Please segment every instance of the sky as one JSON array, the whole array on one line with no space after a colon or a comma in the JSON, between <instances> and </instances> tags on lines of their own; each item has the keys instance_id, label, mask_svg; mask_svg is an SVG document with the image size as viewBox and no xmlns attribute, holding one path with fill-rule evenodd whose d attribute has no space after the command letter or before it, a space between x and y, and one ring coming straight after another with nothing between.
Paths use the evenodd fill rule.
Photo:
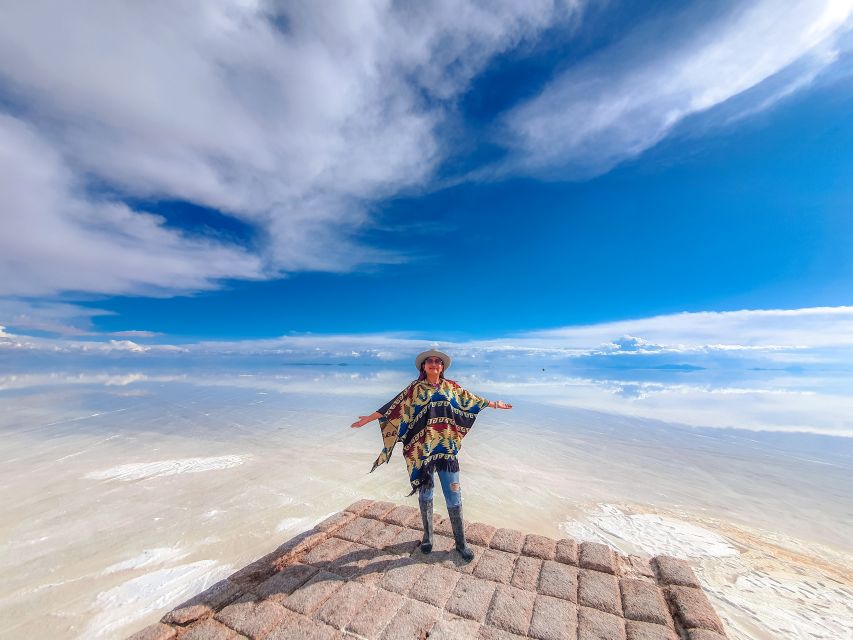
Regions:
<instances>
[{"instance_id":1,"label":"sky","mask_svg":"<svg viewBox=\"0 0 853 640\"><path fill-rule=\"evenodd\" d=\"M853 0L808 0L732 2L449 1L300 3L217 0L202 2L92 2L82 5L37 0L4 7L0 44L0 357L19 365L53 355L257 353L391 360L426 344L448 345L469 354L547 354L548 358L643 356L649 366L703 366L738 356L742 368L821 366L849 370L853 348L853 39Z\"/></svg>"}]
</instances>

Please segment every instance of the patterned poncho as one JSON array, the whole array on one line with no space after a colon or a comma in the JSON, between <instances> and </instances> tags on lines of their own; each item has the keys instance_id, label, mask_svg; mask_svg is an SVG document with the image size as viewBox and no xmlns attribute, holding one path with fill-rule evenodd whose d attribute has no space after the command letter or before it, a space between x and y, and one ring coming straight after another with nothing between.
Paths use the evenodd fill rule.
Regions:
<instances>
[{"instance_id":1,"label":"patterned poncho","mask_svg":"<svg viewBox=\"0 0 853 640\"><path fill-rule=\"evenodd\" d=\"M397 441L402 442L403 449L413 493L420 488L433 487L433 471L443 470L458 471L457 455L461 447L461 441L473 425L479 411L487 406L489 401L465 390L454 381L441 379L438 385L433 385L425 380L415 380L392 400L377 411L382 414L380 427L384 445L370 472L389 460Z\"/></svg>"}]
</instances>

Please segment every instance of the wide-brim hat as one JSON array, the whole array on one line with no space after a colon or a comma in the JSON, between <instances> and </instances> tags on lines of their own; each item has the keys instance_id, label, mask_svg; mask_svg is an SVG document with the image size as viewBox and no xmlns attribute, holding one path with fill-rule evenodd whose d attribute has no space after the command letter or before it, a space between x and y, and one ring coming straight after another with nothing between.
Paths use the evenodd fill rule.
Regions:
<instances>
[{"instance_id":1,"label":"wide-brim hat","mask_svg":"<svg viewBox=\"0 0 853 640\"><path fill-rule=\"evenodd\" d=\"M447 354L436 350L427 350L417 355L415 362L416 368L420 371L422 365L427 358L432 357L438 357L444 362L444 370L447 370L451 366L452 360Z\"/></svg>"}]
</instances>

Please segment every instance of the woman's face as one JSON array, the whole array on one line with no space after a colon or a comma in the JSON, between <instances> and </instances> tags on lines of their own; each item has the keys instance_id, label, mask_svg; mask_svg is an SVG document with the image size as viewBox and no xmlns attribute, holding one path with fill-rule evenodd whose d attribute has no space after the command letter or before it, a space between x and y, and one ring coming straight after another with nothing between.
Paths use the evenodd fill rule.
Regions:
<instances>
[{"instance_id":1,"label":"woman's face","mask_svg":"<svg viewBox=\"0 0 853 640\"><path fill-rule=\"evenodd\" d=\"M439 375L443 370L443 362L440 358L436 357L429 357L424 360L424 369L428 376L432 374Z\"/></svg>"}]
</instances>

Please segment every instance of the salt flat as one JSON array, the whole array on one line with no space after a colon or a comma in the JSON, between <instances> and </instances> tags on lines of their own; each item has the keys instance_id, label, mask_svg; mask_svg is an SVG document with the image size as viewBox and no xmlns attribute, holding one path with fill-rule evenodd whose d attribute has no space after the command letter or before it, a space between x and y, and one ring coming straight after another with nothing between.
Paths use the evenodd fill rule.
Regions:
<instances>
[{"instance_id":1,"label":"salt flat","mask_svg":"<svg viewBox=\"0 0 853 640\"><path fill-rule=\"evenodd\" d=\"M42 632L56 638L120 638L160 617L165 606L202 589L362 496L401 503L408 492L401 459L368 475L380 443L375 429L349 430L349 422L395 392L395 378L290 372L285 375L219 376L200 381L182 375L122 375L20 384L3 392L4 411L0 423L4 439L0 482L10 499L0 522L0 612L10 638ZM485 412L466 441L461 460L466 513L471 519L557 538L570 534L582 540L603 541L625 553L673 553L689 560L733 638L838 638L853 630L853 584L849 439L805 434L689 428L634 416L561 406L525 394L512 412Z\"/></svg>"}]
</instances>

